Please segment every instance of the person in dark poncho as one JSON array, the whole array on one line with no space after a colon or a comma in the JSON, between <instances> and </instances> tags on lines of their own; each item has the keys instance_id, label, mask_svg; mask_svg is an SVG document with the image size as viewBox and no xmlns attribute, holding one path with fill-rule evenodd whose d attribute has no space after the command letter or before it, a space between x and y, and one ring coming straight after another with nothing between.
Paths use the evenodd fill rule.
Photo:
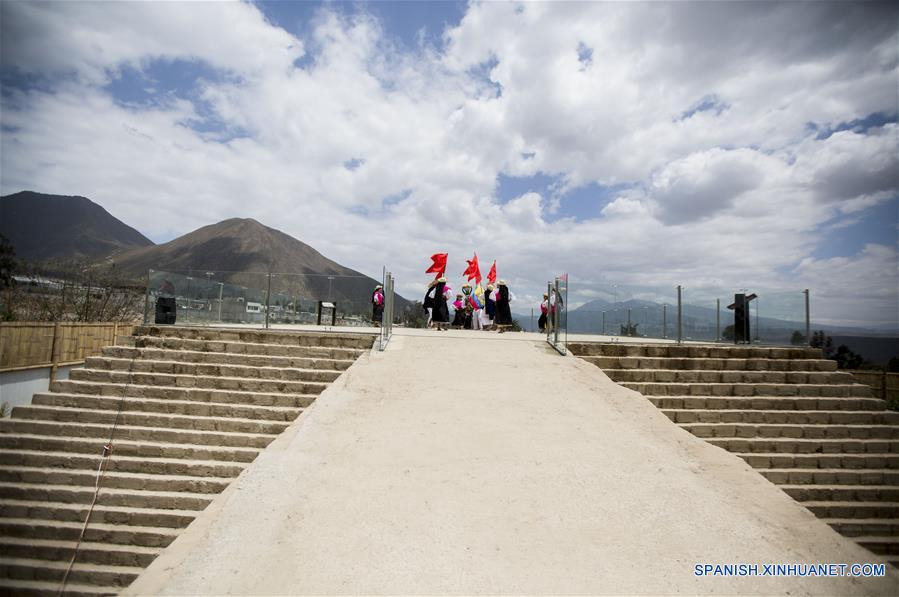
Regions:
<instances>
[{"instance_id":1,"label":"person in dark poncho","mask_svg":"<svg viewBox=\"0 0 899 597\"><path fill-rule=\"evenodd\" d=\"M434 280L429 283L422 305L424 310L427 314L427 326L428 328L432 327L432 315L434 303L434 291L438 280Z\"/></svg>"},{"instance_id":2,"label":"person in dark poncho","mask_svg":"<svg viewBox=\"0 0 899 597\"><path fill-rule=\"evenodd\" d=\"M485 312L489 322L485 325L485 329L491 327L494 323L496 311L495 306L495 302L493 299L495 288L493 284L488 284L485 294Z\"/></svg>"},{"instance_id":3,"label":"person in dark poncho","mask_svg":"<svg viewBox=\"0 0 899 597\"><path fill-rule=\"evenodd\" d=\"M512 296L504 280L500 280L498 284L498 288L496 292L496 311L495 322L501 334L507 328L512 326L512 318L510 304L512 300Z\"/></svg>"},{"instance_id":4,"label":"person in dark poncho","mask_svg":"<svg viewBox=\"0 0 899 597\"><path fill-rule=\"evenodd\" d=\"M434 292L432 314L432 321L438 330L448 330L449 316L446 293L447 293L446 279L442 276L435 287Z\"/></svg>"}]
</instances>

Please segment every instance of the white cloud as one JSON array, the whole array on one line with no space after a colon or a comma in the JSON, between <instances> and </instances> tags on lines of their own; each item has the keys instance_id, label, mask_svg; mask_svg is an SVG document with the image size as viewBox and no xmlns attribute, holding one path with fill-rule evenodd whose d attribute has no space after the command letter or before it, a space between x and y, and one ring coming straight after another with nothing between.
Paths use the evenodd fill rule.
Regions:
<instances>
[{"instance_id":1,"label":"white cloud","mask_svg":"<svg viewBox=\"0 0 899 597\"><path fill-rule=\"evenodd\" d=\"M445 50L424 44L410 50L394 43L378 20L362 11L343 16L321 9L304 39L270 24L255 5L240 3L2 3L3 67L50 77L53 82L27 92L3 89L1 192L24 190L87 195L142 232L156 237L185 232L228 217L252 217L295 236L340 262L373 275L387 262L398 277L398 289L414 299L421 292L429 254L449 250L453 276L476 249L486 269L494 258L515 289L522 307L537 302L547 279L563 271L571 271L574 304L601 291L585 283L599 279L667 287L712 280L719 285L825 288L846 319L857 319L853 298L863 294L873 322L899 298L878 279L855 275L888 265L892 248L873 245L844 261L814 259L813 252L847 221L896 196L899 147L896 124L818 139L809 122L823 130L897 107L896 7L829 3L473 3L458 26L445 31ZM150 106L118 104L104 87L126 66L141 70L160 60L197 61L222 74L199 83L195 93L165 96ZM558 197L527 193L504 204L495 198L497 175L528 176L541 172L559 176L565 190L593 183L631 185L592 219L561 218ZM195 131L210 115L223 131ZM585 47L593 51L588 68L578 57Z\"/></svg>"}]
</instances>

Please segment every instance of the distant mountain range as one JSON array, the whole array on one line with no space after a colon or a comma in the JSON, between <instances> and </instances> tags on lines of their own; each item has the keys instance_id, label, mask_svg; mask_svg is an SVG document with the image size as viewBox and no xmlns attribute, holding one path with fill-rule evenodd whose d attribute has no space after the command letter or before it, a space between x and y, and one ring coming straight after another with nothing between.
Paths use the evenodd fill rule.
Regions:
<instances>
[{"instance_id":1,"label":"distant mountain range","mask_svg":"<svg viewBox=\"0 0 899 597\"><path fill-rule=\"evenodd\" d=\"M72 196L50 195L27 191L0 197L0 233L8 239L14 248L18 259L30 262L40 262L59 259L91 261L101 260L115 253L128 248L153 246L153 242L136 230L117 219L100 206L84 197Z\"/></svg>"},{"instance_id":2,"label":"distant mountain range","mask_svg":"<svg viewBox=\"0 0 899 597\"><path fill-rule=\"evenodd\" d=\"M0 232L10 240L18 259L33 262L58 260L113 263L117 271L128 280L144 281L152 269L151 288L167 283L182 292L201 298L216 298L219 292L241 294L248 301L260 301L270 287L272 304L288 304L298 300L309 302L320 300L337 302L339 313L370 313L370 295L379 281L332 261L305 243L251 219L231 219L206 226L164 244L157 245L86 198L46 195L26 191L0 198ZM397 295L397 314L412 304ZM274 274L269 282L268 271Z\"/></svg>"}]
</instances>

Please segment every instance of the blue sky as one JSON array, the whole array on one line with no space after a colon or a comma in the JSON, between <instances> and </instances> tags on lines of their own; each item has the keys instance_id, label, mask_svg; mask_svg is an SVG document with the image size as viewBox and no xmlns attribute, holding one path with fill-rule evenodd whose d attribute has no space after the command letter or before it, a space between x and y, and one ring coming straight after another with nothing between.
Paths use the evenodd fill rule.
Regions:
<instances>
[{"instance_id":1,"label":"blue sky","mask_svg":"<svg viewBox=\"0 0 899 597\"><path fill-rule=\"evenodd\" d=\"M436 251L449 251L461 271L474 249L484 263L496 259L526 304L537 301L547 278L570 271L574 305L594 298L606 282L669 289L679 284L813 289L822 321L898 326L897 222L899 218L898 10L893 3L613 3L409 2L105 3L2 3L0 186L4 194L25 190L88 196L159 243L227 217L251 217L301 239L341 263L373 275L389 264L403 293L415 297L424 282L422 261Z\"/></svg>"}]
</instances>

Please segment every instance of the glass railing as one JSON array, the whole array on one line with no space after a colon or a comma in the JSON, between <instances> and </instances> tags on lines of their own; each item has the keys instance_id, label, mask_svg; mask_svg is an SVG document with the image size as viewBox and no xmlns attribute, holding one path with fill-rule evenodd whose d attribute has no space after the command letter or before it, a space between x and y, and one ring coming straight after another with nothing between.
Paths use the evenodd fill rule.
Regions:
<instances>
[{"instance_id":1,"label":"glass railing","mask_svg":"<svg viewBox=\"0 0 899 597\"><path fill-rule=\"evenodd\" d=\"M606 282L580 282L568 292L583 302L568 313L567 332L571 334L591 334L614 337L666 339L676 341L767 344L776 345L807 345L807 331L806 290L728 288L710 285L652 286L625 285Z\"/></svg>"},{"instance_id":2,"label":"glass railing","mask_svg":"<svg viewBox=\"0 0 899 597\"><path fill-rule=\"evenodd\" d=\"M377 321L372 302L373 293L377 282L366 276L218 271L178 270L148 270L144 306L144 322L181 325L234 325L265 328L304 325L359 327L381 327L383 320Z\"/></svg>"},{"instance_id":3,"label":"glass railing","mask_svg":"<svg viewBox=\"0 0 899 597\"><path fill-rule=\"evenodd\" d=\"M548 307L546 332L548 342L559 352L563 355L567 353L568 323L568 274L564 273L547 283Z\"/></svg>"}]
</instances>

